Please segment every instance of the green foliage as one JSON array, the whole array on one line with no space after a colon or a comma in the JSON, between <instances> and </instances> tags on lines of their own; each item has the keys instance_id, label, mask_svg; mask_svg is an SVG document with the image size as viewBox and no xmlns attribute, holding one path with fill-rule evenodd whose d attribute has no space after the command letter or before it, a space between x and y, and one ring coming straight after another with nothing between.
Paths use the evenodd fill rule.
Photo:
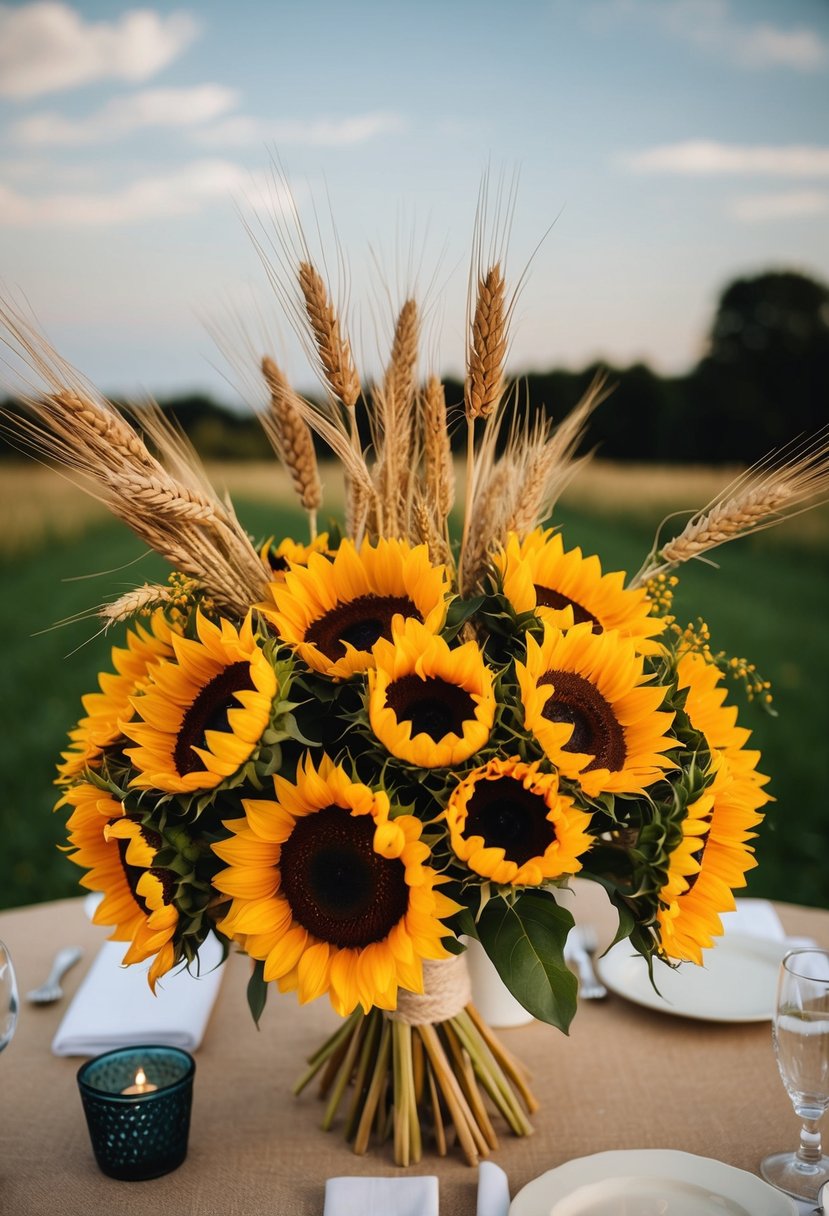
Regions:
<instances>
[{"instance_id":1,"label":"green foliage","mask_svg":"<svg viewBox=\"0 0 829 1216\"><path fill-rule=\"evenodd\" d=\"M570 911L558 906L552 893L541 890L524 890L511 902L499 897L490 898L477 921L477 935L503 982L524 1008L537 1018L567 1032L577 1007L577 979L564 962L563 949L568 933L574 922Z\"/></svg>"},{"instance_id":2,"label":"green foliage","mask_svg":"<svg viewBox=\"0 0 829 1216\"><path fill-rule=\"evenodd\" d=\"M246 991L248 1005L255 1024L258 1026L267 1001L268 991L268 985L264 979L264 962L258 959L254 964Z\"/></svg>"}]
</instances>

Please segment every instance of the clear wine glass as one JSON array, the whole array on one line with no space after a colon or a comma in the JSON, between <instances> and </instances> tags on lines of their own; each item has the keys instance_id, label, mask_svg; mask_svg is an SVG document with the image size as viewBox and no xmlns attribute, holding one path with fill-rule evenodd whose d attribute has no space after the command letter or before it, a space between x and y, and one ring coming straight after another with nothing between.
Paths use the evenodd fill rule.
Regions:
<instances>
[{"instance_id":1,"label":"clear wine glass","mask_svg":"<svg viewBox=\"0 0 829 1216\"><path fill-rule=\"evenodd\" d=\"M781 1078L802 1123L799 1148L794 1152L779 1152L762 1159L760 1166L762 1176L773 1185L799 1199L816 1201L821 1187L829 1178L829 1159L822 1151L819 1123L829 1104L829 951L816 948L800 948L788 952L782 962L778 982L776 1007L773 1020L773 1043Z\"/></svg>"},{"instance_id":2,"label":"clear wine glass","mask_svg":"<svg viewBox=\"0 0 829 1216\"><path fill-rule=\"evenodd\" d=\"M15 973L10 953L6 945L0 940L0 1052L6 1047L13 1036L17 1020L18 1010L18 993Z\"/></svg>"}]
</instances>

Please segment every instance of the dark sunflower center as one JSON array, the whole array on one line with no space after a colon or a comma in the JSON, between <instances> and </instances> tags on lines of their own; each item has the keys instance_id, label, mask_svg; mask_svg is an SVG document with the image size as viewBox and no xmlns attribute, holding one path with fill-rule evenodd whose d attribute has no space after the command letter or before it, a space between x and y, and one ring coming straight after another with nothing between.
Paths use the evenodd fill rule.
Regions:
<instances>
[{"instance_id":1,"label":"dark sunflower center","mask_svg":"<svg viewBox=\"0 0 829 1216\"><path fill-rule=\"evenodd\" d=\"M203 766L193 747L206 748L205 731L228 731L228 711L238 705L233 695L238 691L255 689L250 674L250 664L246 661L240 661L229 665L201 689L185 713L179 730L173 754L173 761L178 775L183 776Z\"/></svg>"},{"instance_id":2,"label":"dark sunflower center","mask_svg":"<svg viewBox=\"0 0 829 1216\"><path fill-rule=\"evenodd\" d=\"M507 775L493 780L479 780L468 804L464 837L481 836L486 846L502 848L506 858L520 866L533 858L541 856L555 839L555 827L547 818L549 808L541 795L527 789L517 780Z\"/></svg>"},{"instance_id":3,"label":"dark sunflower center","mask_svg":"<svg viewBox=\"0 0 829 1216\"><path fill-rule=\"evenodd\" d=\"M278 573L285 573L288 569L288 560L283 556L278 556L269 551L267 557L268 565L273 572Z\"/></svg>"},{"instance_id":4,"label":"dark sunflower center","mask_svg":"<svg viewBox=\"0 0 829 1216\"><path fill-rule=\"evenodd\" d=\"M118 854L126 883L134 900L146 916L150 916L150 910L142 896L137 892L137 885L141 877L146 872L143 867L133 866L127 862L126 855L130 841L122 838L117 838L115 842L117 846ZM163 843L160 835L148 827L142 826L139 829L141 837L156 852ZM166 871L158 870L154 872L160 875ZM119 821L114 819L109 821L111 825Z\"/></svg>"},{"instance_id":5,"label":"dark sunflower center","mask_svg":"<svg viewBox=\"0 0 829 1216\"><path fill-rule=\"evenodd\" d=\"M572 752L589 754L595 757L585 771L601 768L614 772L623 769L627 753L623 729L615 716L613 708L590 681L575 673L555 670L546 672L539 680L539 684L554 684L554 691L543 709L543 717L552 722L573 725L573 732L563 750Z\"/></svg>"},{"instance_id":6,"label":"dark sunflower center","mask_svg":"<svg viewBox=\"0 0 829 1216\"><path fill-rule=\"evenodd\" d=\"M597 634L603 632L603 628L597 618L583 606L576 601L560 592L542 585L534 584L534 588L536 595L537 605L558 610L564 609L568 606L572 608L574 624L580 624L588 621L592 622L592 633Z\"/></svg>"},{"instance_id":7,"label":"dark sunflower center","mask_svg":"<svg viewBox=\"0 0 829 1216\"><path fill-rule=\"evenodd\" d=\"M375 822L369 814L352 816L348 810L337 806L331 806L297 820L289 838L282 846L280 864L282 888L295 920L316 937L337 947L359 948L384 939L408 910L408 887L405 881L405 867L399 859L387 859L374 852L373 845Z\"/></svg>"},{"instance_id":8,"label":"dark sunflower center","mask_svg":"<svg viewBox=\"0 0 829 1216\"><path fill-rule=\"evenodd\" d=\"M388 687L386 693L386 703L393 711L399 722L411 722L411 737L424 732L437 743L451 732L462 737L465 722L475 718L475 703L471 695L462 687L449 683L438 677L429 677L423 679L416 675L408 675L393 681Z\"/></svg>"},{"instance_id":9,"label":"dark sunflower center","mask_svg":"<svg viewBox=\"0 0 829 1216\"><path fill-rule=\"evenodd\" d=\"M385 596L365 595L337 605L315 621L306 629L304 641L315 645L330 661L336 661L344 657L346 643L361 651L368 651L382 637L390 640L392 621L396 614L422 621L422 617L411 600L405 596Z\"/></svg>"}]
</instances>

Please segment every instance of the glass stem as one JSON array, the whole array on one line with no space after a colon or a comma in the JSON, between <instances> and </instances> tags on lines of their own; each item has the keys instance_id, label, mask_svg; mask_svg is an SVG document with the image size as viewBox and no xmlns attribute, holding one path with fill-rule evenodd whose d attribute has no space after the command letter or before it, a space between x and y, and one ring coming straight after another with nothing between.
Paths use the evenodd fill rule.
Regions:
<instances>
[{"instance_id":1,"label":"glass stem","mask_svg":"<svg viewBox=\"0 0 829 1216\"><path fill-rule=\"evenodd\" d=\"M805 1165L813 1166L820 1163L822 1156L822 1146L818 1119L804 1119L800 1135L800 1142L797 1154L797 1159Z\"/></svg>"}]
</instances>

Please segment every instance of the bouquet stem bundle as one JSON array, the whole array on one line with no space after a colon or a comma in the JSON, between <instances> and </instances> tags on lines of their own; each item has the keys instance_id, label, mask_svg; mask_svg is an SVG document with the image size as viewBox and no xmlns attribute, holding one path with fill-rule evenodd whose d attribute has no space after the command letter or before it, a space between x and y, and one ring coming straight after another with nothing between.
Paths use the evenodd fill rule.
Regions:
<instances>
[{"instance_id":1,"label":"bouquet stem bundle","mask_svg":"<svg viewBox=\"0 0 829 1216\"><path fill-rule=\"evenodd\" d=\"M393 1136L395 1164L406 1166L421 1160L425 1132L430 1134L437 1152L444 1156L455 1139L468 1164L473 1165L499 1146L486 1098L515 1134L523 1137L533 1132L529 1117L539 1106L528 1085L525 1073L470 1003L446 1021L411 1024L374 1008L367 1015L358 1010L309 1058L308 1066L293 1088L297 1095L320 1073L319 1092L326 1104L322 1128L330 1131L341 1109L345 1109L344 1135L359 1156L367 1152L373 1135L380 1143Z\"/></svg>"}]
</instances>

